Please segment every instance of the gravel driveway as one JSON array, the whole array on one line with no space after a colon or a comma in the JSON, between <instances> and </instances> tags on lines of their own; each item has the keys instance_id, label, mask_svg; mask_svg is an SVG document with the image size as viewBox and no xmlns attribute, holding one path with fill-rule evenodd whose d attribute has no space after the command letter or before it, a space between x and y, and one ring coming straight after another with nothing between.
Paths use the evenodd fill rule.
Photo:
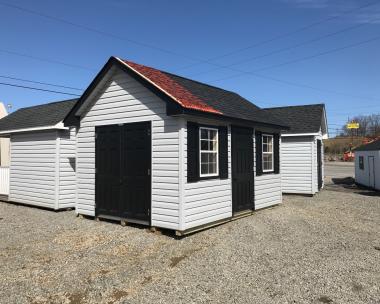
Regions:
<instances>
[{"instance_id":1,"label":"gravel driveway","mask_svg":"<svg viewBox=\"0 0 380 304\"><path fill-rule=\"evenodd\" d=\"M325 190L313 198L298 196L285 196L283 205L257 212L252 216L237 220L178 240L170 236L155 234L138 227L123 227L117 224L76 218L73 212L55 212L4 203L0 203L0 303L232 303L380 303L380 198L377 194L349 189L344 191Z\"/></svg>"}]
</instances>

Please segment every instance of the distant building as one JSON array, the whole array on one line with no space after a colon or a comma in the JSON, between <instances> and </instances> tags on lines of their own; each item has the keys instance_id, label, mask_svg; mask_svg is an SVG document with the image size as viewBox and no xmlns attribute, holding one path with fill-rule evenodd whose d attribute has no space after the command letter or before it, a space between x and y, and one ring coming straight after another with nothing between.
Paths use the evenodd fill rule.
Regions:
<instances>
[{"instance_id":1,"label":"distant building","mask_svg":"<svg viewBox=\"0 0 380 304\"><path fill-rule=\"evenodd\" d=\"M380 138L370 143L361 146L355 149L355 178L357 183L361 185L375 189L380 190Z\"/></svg>"},{"instance_id":2,"label":"distant building","mask_svg":"<svg viewBox=\"0 0 380 304\"><path fill-rule=\"evenodd\" d=\"M0 167L8 167L9 165L9 138L1 138L0 136ZM6 108L4 104L0 102L0 119L8 115Z\"/></svg>"}]
</instances>

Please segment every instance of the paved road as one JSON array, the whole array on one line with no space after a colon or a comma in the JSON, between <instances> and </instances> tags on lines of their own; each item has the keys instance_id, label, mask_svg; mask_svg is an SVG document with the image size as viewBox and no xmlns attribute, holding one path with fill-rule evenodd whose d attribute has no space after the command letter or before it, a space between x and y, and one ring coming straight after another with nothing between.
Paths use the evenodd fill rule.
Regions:
<instances>
[{"instance_id":1,"label":"paved road","mask_svg":"<svg viewBox=\"0 0 380 304\"><path fill-rule=\"evenodd\" d=\"M326 162L325 165L325 176L328 177L333 178L354 177L355 170L354 167L354 163L340 162Z\"/></svg>"}]
</instances>

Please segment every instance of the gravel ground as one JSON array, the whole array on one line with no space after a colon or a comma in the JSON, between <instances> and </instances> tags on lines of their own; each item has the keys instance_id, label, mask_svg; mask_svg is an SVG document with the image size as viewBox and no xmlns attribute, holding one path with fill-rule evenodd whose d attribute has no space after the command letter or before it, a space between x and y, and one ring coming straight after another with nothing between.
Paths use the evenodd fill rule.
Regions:
<instances>
[{"instance_id":1,"label":"gravel ground","mask_svg":"<svg viewBox=\"0 0 380 304\"><path fill-rule=\"evenodd\" d=\"M313 198L300 196L285 196L283 205L260 211L251 216L228 223L178 240L171 236L155 234L138 227L125 227L112 223L76 218L73 212L55 212L4 203L0 203L0 303L208 303L380 303L380 197L376 194L351 188L341 192L333 188L322 192Z\"/></svg>"}]
</instances>

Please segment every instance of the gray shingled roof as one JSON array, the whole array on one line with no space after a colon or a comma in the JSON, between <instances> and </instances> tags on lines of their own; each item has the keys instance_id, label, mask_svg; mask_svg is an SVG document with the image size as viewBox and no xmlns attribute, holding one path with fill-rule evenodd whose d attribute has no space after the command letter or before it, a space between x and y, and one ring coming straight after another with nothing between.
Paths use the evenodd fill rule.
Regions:
<instances>
[{"instance_id":1,"label":"gray shingled roof","mask_svg":"<svg viewBox=\"0 0 380 304\"><path fill-rule=\"evenodd\" d=\"M77 124L79 117L79 111L85 103L88 97L113 64L119 65L124 71L135 74L137 80L145 84L156 93L159 87L159 93L164 92L168 97L172 99L185 109L193 111L192 115L197 111L201 114L211 114L221 118L245 120L287 130L288 126L283 121L264 111L243 97L236 93L176 75L160 70L128 61L122 60L112 56L107 63L98 74L91 84L85 91L71 112L64 121L65 125Z\"/></svg>"},{"instance_id":2,"label":"gray shingled roof","mask_svg":"<svg viewBox=\"0 0 380 304\"><path fill-rule=\"evenodd\" d=\"M359 148L354 149L354 151L380 151L380 139L379 139L372 142L358 147Z\"/></svg>"},{"instance_id":3,"label":"gray shingled roof","mask_svg":"<svg viewBox=\"0 0 380 304\"><path fill-rule=\"evenodd\" d=\"M224 116L271 124L283 126L288 126L282 119L275 117L270 113L263 111L256 105L234 92L206 84L190 79L162 71L162 72L193 94L198 97L207 104L223 113Z\"/></svg>"},{"instance_id":4,"label":"gray shingled roof","mask_svg":"<svg viewBox=\"0 0 380 304\"><path fill-rule=\"evenodd\" d=\"M267 108L262 110L271 114L275 117L282 121L291 128L288 130L283 132L290 134L309 133L316 133L320 131L324 117L324 104L314 104L310 105L291 106L283 107Z\"/></svg>"},{"instance_id":5,"label":"gray shingled roof","mask_svg":"<svg viewBox=\"0 0 380 304\"><path fill-rule=\"evenodd\" d=\"M62 121L66 116L74 105L78 99L72 99L63 101L34 106L20 109L6 116L0 120L0 131L6 131L23 129L27 128L44 127L53 126Z\"/></svg>"}]
</instances>

